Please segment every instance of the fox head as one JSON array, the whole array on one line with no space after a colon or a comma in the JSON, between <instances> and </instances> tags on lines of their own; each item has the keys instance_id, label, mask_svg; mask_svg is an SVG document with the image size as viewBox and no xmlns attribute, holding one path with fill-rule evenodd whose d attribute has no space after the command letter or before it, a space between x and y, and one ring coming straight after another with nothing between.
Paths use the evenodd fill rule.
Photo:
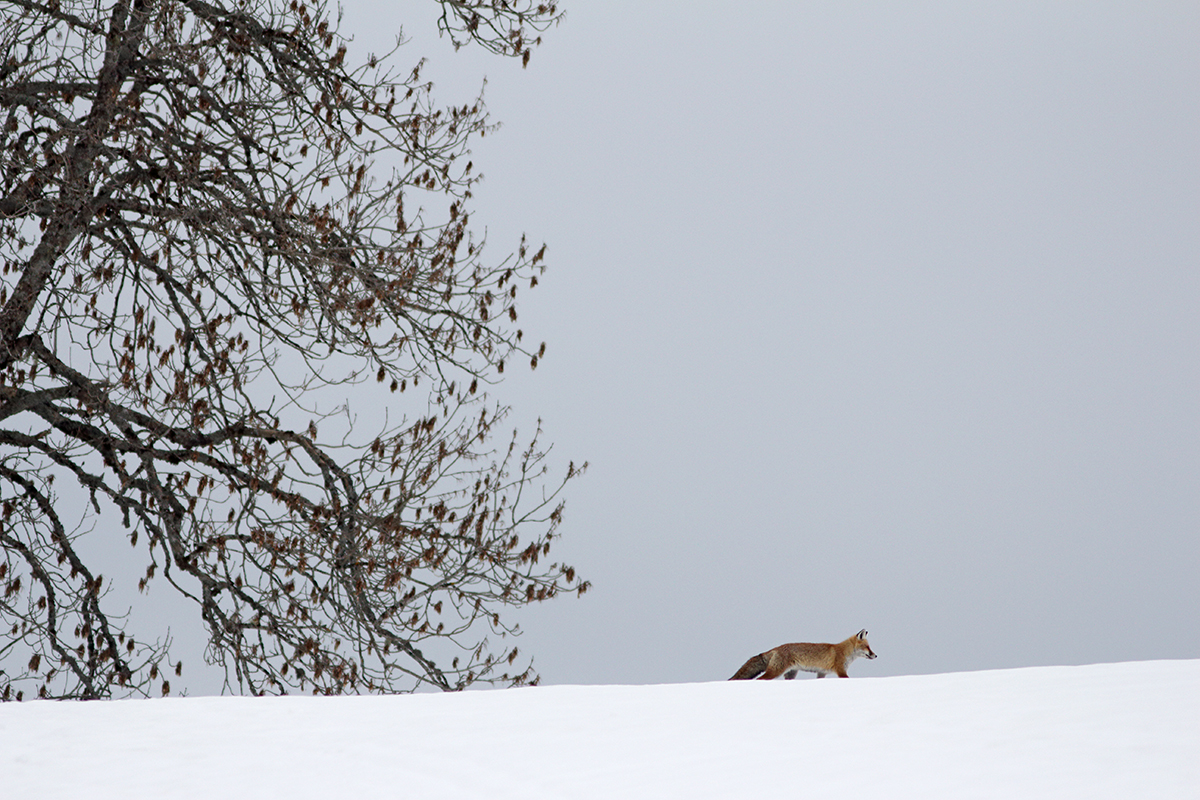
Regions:
<instances>
[{"instance_id":1,"label":"fox head","mask_svg":"<svg viewBox=\"0 0 1200 800\"><path fill-rule=\"evenodd\" d=\"M854 638L857 655L869 659L875 659L877 656L871 649L867 639L867 633L866 629L862 629Z\"/></svg>"}]
</instances>

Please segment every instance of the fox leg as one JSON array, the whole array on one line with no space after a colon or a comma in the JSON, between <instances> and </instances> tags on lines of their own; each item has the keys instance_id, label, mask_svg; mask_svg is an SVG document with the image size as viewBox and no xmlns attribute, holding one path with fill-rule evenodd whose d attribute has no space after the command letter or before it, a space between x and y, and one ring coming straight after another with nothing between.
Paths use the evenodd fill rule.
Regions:
<instances>
[{"instance_id":1,"label":"fox leg","mask_svg":"<svg viewBox=\"0 0 1200 800\"><path fill-rule=\"evenodd\" d=\"M793 669L786 672L784 676L785 680L793 680L797 677L799 670L797 669Z\"/></svg>"},{"instance_id":2,"label":"fox leg","mask_svg":"<svg viewBox=\"0 0 1200 800\"><path fill-rule=\"evenodd\" d=\"M825 677L825 673L823 672L817 672L816 677L817 679L821 679Z\"/></svg>"}]
</instances>

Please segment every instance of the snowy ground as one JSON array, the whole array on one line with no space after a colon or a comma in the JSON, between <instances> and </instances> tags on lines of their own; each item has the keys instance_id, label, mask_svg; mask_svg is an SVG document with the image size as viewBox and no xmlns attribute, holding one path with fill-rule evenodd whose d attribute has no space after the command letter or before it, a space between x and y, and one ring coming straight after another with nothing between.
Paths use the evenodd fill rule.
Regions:
<instances>
[{"instance_id":1,"label":"snowy ground","mask_svg":"<svg viewBox=\"0 0 1200 800\"><path fill-rule=\"evenodd\" d=\"M7 798L485 798L749 798L753 797L996 798L1200 798L1200 660L1125 663L901 677L633 686L561 686L463 693L357 698L198 698L82 703L32 702L0 705L0 797Z\"/></svg>"}]
</instances>

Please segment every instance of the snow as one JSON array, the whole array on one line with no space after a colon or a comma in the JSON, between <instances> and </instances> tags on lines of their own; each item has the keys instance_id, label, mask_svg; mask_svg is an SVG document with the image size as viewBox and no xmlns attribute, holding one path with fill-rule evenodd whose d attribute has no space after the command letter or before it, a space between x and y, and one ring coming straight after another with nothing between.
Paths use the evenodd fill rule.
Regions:
<instances>
[{"instance_id":1,"label":"snow","mask_svg":"<svg viewBox=\"0 0 1200 800\"><path fill-rule=\"evenodd\" d=\"M842 796L894 798L1200 798L1200 660L1141 662L895 677L624 686L567 686L378 697L188 698L81 703L32 702L0 704L0 798L412 797L417 798L707 798Z\"/></svg>"}]
</instances>

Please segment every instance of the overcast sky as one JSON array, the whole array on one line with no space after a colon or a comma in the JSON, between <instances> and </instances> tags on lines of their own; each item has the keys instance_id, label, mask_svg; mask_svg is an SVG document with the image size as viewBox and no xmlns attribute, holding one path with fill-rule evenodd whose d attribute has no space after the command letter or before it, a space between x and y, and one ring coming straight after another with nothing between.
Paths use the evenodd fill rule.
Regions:
<instances>
[{"instance_id":1,"label":"overcast sky","mask_svg":"<svg viewBox=\"0 0 1200 800\"><path fill-rule=\"evenodd\" d=\"M837 641L867 627L878 660L856 662L852 675L869 676L1200 656L1200 47L1200 3L873 3L568 1L566 22L549 32L528 67L436 38L435 3L347 0L341 33L354 37L350 59L383 50L401 26L412 41L397 54L401 73L421 58L443 104L469 102L487 75L487 104L504 128L476 145L472 159L484 174L471 223L487 227L493 254L514 249L521 232L548 246L549 273L522 301L520 327L549 348L537 371L510 370L493 395L515 408L511 420L528 436L540 415L557 464L590 461L589 474L572 485L556 558L574 564L595 589L524 612L522 647L548 684L725 680L750 656L786 641ZM198 668L201 633L175 619L171 627L192 694L220 690Z\"/></svg>"},{"instance_id":2,"label":"overcast sky","mask_svg":"<svg viewBox=\"0 0 1200 800\"><path fill-rule=\"evenodd\" d=\"M572 487L558 552L596 586L584 599L562 598L525 615L525 641L547 683L700 681L726 678L749 656L786 641L837 641L866 626L879 659L854 665L859 676L1200 656L1200 5L1192 3L896 3L574 2L526 68L431 37L436 9L431 3L348 3L342 29L366 49L401 25L412 38L399 63L430 56L426 73L444 102L465 102L486 73L489 109L505 126L474 149L485 178L474 213L498 252L523 232L548 244L550 272L521 308L521 326L549 349L537 372L512 375L496 392L526 431L540 415L559 459L589 460L590 472Z\"/></svg>"}]
</instances>

